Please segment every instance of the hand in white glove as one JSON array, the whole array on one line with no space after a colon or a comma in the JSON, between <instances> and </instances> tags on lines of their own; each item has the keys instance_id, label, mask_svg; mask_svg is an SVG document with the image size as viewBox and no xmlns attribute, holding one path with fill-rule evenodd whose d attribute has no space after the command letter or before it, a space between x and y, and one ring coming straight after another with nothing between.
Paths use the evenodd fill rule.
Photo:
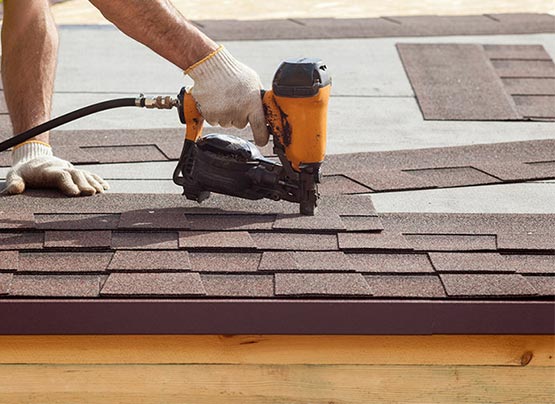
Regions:
<instances>
[{"instance_id":1,"label":"hand in white glove","mask_svg":"<svg viewBox=\"0 0 555 404\"><path fill-rule=\"evenodd\" d=\"M30 141L16 148L13 152L13 165L6 178L6 187L3 192L11 194L18 194L23 193L26 187L39 188L58 188L68 196L90 195L103 192L109 188L107 183L97 175L84 170L77 169L72 164L65 160L53 156L50 146L42 142Z\"/></svg>"},{"instance_id":2,"label":"hand in white glove","mask_svg":"<svg viewBox=\"0 0 555 404\"><path fill-rule=\"evenodd\" d=\"M251 127L256 145L262 146L267 143L269 137L260 92L262 86L259 76L255 71L238 61L224 48L220 47L215 52L189 68L186 72L194 81L194 85L190 91L196 101L202 115L209 124L225 127L233 126L239 128L245 127L248 121Z\"/></svg>"}]
</instances>

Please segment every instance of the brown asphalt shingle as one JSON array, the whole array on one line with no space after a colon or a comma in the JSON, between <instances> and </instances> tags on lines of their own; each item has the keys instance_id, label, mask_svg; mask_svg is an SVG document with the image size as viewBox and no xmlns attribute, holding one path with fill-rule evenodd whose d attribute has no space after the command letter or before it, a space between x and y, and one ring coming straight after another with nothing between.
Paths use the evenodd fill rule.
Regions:
<instances>
[{"instance_id":1,"label":"brown asphalt shingle","mask_svg":"<svg viewBox=\"0 0 555 404\"><path fill-rule=\"evenodd\" d=\"M368 188L350 179L343 175L331 175L329 176L324 176L321 184L319 184L318 191L323 196L341 194L350 194L367 193L372 191Z\"/></svg>"},{"instance_id":2,"label":"brown asphalt shingle","mask_svg":"<svg viewBox=\"0 0 555 404\"><path fill-rule=\"evenodd\" d=\"M11 273L0 273L0 295L7 295L9 292L10 287L12 279L13 279L13 274Z\"/></svg>"},{"instance_id":3,"label":"brown asphalt shingle","mask_svg":"<svg viewBox=\"0 0 555 404\"><path fill-rule=\"evenodd\" d=\"M475 297L508 296L532 296L537 294L536 290L522 275L514 274L454 274L441 274L440 276L447 293L451 297Z\"/></svg>"},{"instance_id":4,"label":"brown asphalt shingle","mask_svg":"<svg viewBox=\"0 0 555 404\"><path fill-rule=\"evenodd\" d=\"M178 249L178 232L114 232L112 236L112 247L118 249Z\"/></svg>"},{"instance_id":5,"label":"brown asphalt shingle","mask_svg":"<svg viewBox=\"0 0 555 404\"><path fill-rule=\"evenodd\" d=\"M451 167L449 168L439 168L414 170L404 171L407 173L426 180L432 183L437 187L450 187L474 185L499 183L502 182L498 179L480 171L472 167Z\"/></svg>"},{"instance_id":6,"label":"brown asphalt shingle","mask_svg":"<svg viewBox=\"0 0 555 404\"><path fill-rule=\"evenodd\" d=\"M80 148L97 159L99 163L113 163L118 162L124 159L128 162L157 161L165 161L166 159L165 155L154 145L126 145L125 147L111 146L85 146Z\"/></svg>"},{"instance_id":7,"label":"brown asphalt shingle","mask_svg":"<svg viewBox=\"0 0 555 404\"><path fill-rule=\"evenodd\" d=\"M533 255L511 254L509 255L503 255L503 257L511 267L515 269L517 273L526 274L538 274L555 275L555 255Z\"/></svg>"},{"instance_id":8,"label":"brown asphalt shingle","mask_svg":"<svg viewBox=\"0 0 555 404\"><path fill-rule=\"evenodd\" d=\"M244 231L233 232L231 231L210 231L208 232L196 231L179 232L179 248L199 248L242 249L252 249L256 247L256 245L248 232Z\"/></svg>"},{"instance_id":9,"label":"brown asphalt shingle","mask_svg":"<svg viewBox=\"0 0 555 404\"><path fill-rule=\"evenodd\" d=\"M516 60L514 59L510 60L504 59L506 60L492 60L491 62L496 71L499 76L504 78L511 77L551 78L555 77L555 64L550 60Z\"/></svg>"},{"instance_id":10,"label":"brown asphalt shingle","mask_svg":"<svg viewBox=\"0 0 555 404\"><path fill-rule=\"evenodd\" d=\"M44 234L37 232L20 233L10 232L0 233L0 250L27 249L40 249L43 247L44 239Z\"/></svg>"},{"instance_id":11,"label":"brown asphalt shingle","mask_svg":"<svg viewBox=\"0 0 555 404\"><path fill-rule=\"evenodd\" d=\"M288 273L277 273L275 276L275 292L277 296L371 296L371 290L361 274L351 273L304 273L300 274Z\"/></svg>"},{"instance_id":12,"label":"brown asphalt shingle","mask_svg":"<svg viewBox=\"0 0 555 404\"><path fill-rule=\"evenodd\" d=\"M546 51L543 46L539 45L502 45L484 44L483 48L486 54L489 59L519 59L542 60L552 60Z\"/></svg>"},{"instance_id":13,"label":"brown asphalt shingle","mask_svg":"<svg viewBox=\"0 0 555 404\"><path fill-rule=\"evenodd\" d=\"M30 229L35 228L35 221L33 213L29 212L18 212L16 216L14 213L0 211L0 229Z\"/></svg>"},{"instance_id":14,"label":"brown asphalt shingle","mask_svg":"<svg viewBox=\"0 0 555 404\"><path fill-rule=\"evenodd\" d=\"M263 252L258 268L259 271L269 271L273 272L278 271L293 271L298 270L298 264L295 258L295 253L291 251L266 251L268 252Z\"/></svg>"},{"instance_id":15,"label":"brown asphalt shingle","mask_svg":"<svg viewBox=\"0 0 555 404\"><path fill-rule=\"evenodd\" d=\"M344 175L353 180L365 185L374 191L388 191L401 190L422 189L432 188L436 187L433 183L424 178L420 178L405 171L397 170L378 170L380 169L368 171L361 170L353 171L346 171Z\"/></svg>"},{"instance_id":16,"label":"brown asphalt shingle","mask_svg":"<svg viewBox=\"0 0 555 404\"><path fill-rule=\"evenodd\" d=\"M555 78L503 78L502 80L507 92L512 95L555 95Z\"/></svg>"},{"instance_id":17,"label":"brown asphalt shingle","mask_svg":"<svg viewBox=\"0 0 555 404\"><path fill-rule=\"evenodd\" d=\"M332 215L320 216L288 215L278 215L273 225L272 229L285 230L308 231L314 230L325 231L333 231L344 230L345 226L339 215L331 214Z\"/></svg>"},{"instance_id":18,"label":"brown asphalt shingle","mask_svg":"<svg viewBox=\"0 0 555 404\"><path fill-rule=\"evenodd\" d=\"M387 253L389 254L349 254L350 261L353 265L355 270L365 273L394 273L398 274L423 273L433 273L434 269L427 255L425 254Z\"/></svg>"},{"instance_id":19,"label":"brown asphalt shingle","mask_svg":"<svg viewBox=\"0 0 555 404\"><path fill-rule=\"evenodd\" d=\"M296 250L300 251L337 250L338 248L337 235L333 234L323 234L305 233L301 234L295 233L277 233L279 232L265 233L251 233L252 238L259 249L266 250Z\"/></svg>"},{"instance_id":20,"label":"brown asphalt shingle","mask_svg":"<svg viewBox=\"0 0 555 404\"><path fill-rule=\"evenodd\" d=\"M206 293L198 273L111 273L104 285L101 291L102 296L190 296L203 295Z\"/></svg>"},{"instance_id":21,"label":"brown asphalt shingle","mask_svg":"<svg viewBox=\"0 0 555 404\"><path fill-rule=\"evenodd\" d=\"M384 228L379 216L341 216L341 219L347 231L382 231Z\"/></svg>"},{"instance_id":22,"label":"brown asphalt shingle","mask_svg":"<svg viewBox=\"0 0 555 404\"><path fill-rule=\"evenodd\" d=\"M186 218L183 210L179 209L146 209L144 210L136 210L123 212L120 217L119 226L120 229L188 229L190 226Z\"/></svg>"},{"instance_id":23,"label":"brown asphalt shingle","mask_svg":"<svg viewBox=\"0 0 555 404\"><path fill-rule=\"evenodd\" d=\"M504 250L555 250L555 237L553 237L553 233L530 232L524 233L506 233L504 232L497 235L497 240L498 248Z\"/></svg>"},{"instance_id":24,"label":"brown asphalt shingle","mask_svg":"<svg viewBox=\"0 0 555 404\"><path fill-rule=\"evenodd\" d=\"M6 270L10 271L14 271L18 269L19 263L19 255L18 251L0 251L0 271Z\"/></svg>"},{"instance_id":25,"label":"brown asphalt shingle","mask_svg":"<svg viewBox=\"0 0 555 404\"><path fill-rule=\"evenodd\" d=\"M96 275L14 275L9 292L11 296L44 297L95 297L99 295L100 285L100 277Z\"/></svg>"},{"instance_id":26,"label":"brown asphalt shingle","mask_svg":"<svg viewBox=\"0 0 555 404\"><path fill-rule=\"evenodd\" d=\"M218 297L274 297L274 279L272 275L231 275L209 274L203 274L201 277L207 295Z\"/></svg>"},{"instance_id":27,"label":"brown asphalt shingle","mask_svg":"<svg viewBox=\"0 0 555 404\"><path fill-rule=\"evenodd\" d=\"M480 45L476 44L397 44L397 48L425 119L438 120L515 120L520 118L509 95L504 90L503 85L499 77L500 72L495 62L493 67Z\"/></svg>"},{"instance_id":28,"label":"brown asphalt shingle","mask_svg":"<svg viewBox=\"0 0 555 404\"><path fill-rule=\"evenodd\" d=\"M515 267L501 255L497 253L453 253L447 252L445 253L430 253L429 255L432 263L436 271L441 272L515 272Z\"/></svg>"},{"instance_id":29,"label":"brown asphalt shingle","mask_svg":"<svg viewBox=\"0 0 555 404\"><path fill-rule=\"evenodd\" d=\"M191 270L191 265L188 251L162 251L158 250L150 251L135 250L131 251L121 250L117 250L114 254L108 267L108 271L144 271L185 270Z\"/></svg>"},{"instance_id":30,"label":"brown asphalt shingle","mask_svg":"<svg viewBox=\"0 0 555 404\"><path fill-rule=\"evenodd\" d=\"M424 298L428 299L437 298L442 298L446 297L444 289L438 276L433 276L409 275L405 276L391 275L366 275L365 278L373 292L373 296L378 297L405 298Z\"/></svg>"},{"instance_id":31,"label":"brown asphalt shingle","mask_svg":"<svg viewBox=\"0 0 555 404\"><path fill-rule=\"evenodd\" d=\"M62 273L83 272L104 272L107 268L113 254L112 252L31 252L27 253L23 252L19 254L19 265L18 272L58 272Z\"/></svg>"},{"instance_id":32,"label":"brown asphalt shingle","mask_svg":"<svg viewBox=\"0 0 555 404\"><path fill-rule=\"evenodd\" d=\"M513 96L517 109L522 116L533 119L555 119L555 95L517 95Z\"/></svg>"},{"instance_id":33,"label":"brown asphalt shingle","mask_svg":"<svg viewBox=\"0 0 555 404\"><path fill-rule=\"evenodd\" d=\"M103 230L73 231L62 231L48 230L45 232L44 247L49 248L109 248L112 240L112 235L111 231Z\"/></svg>"},{"instance_id":34,"label":"brown asphalt shingle","mask_svg":"<svg viewBox=\"0 0 555 404\"><path fill-rule=\"evenodd\" d=\"M552 275L548 276L526 276L526 279L531 286L536 290L539 296L548 296L552 297L555 296L555 276Z\"/></svg>"},{"instance_id":35,"label":"brown asphalt shingle","mask_svg":"<svg viewBox=\"0 0 555 404\"><path fill-rule=\"evenodd\" d=\"M252 272L257 270L261 257L260 253L244 253L208 252L193 252L189 254L193 271L197 272L222 272L226 273L235 272Z\"/></svg>"},{"instance_id":36,"label":"brown asphalt shingle","mask_svg":"<svg viewBox=\"0 0 555 404\"><path fill-rule=\"evenodd\" d=\"M369 249L376 250L409 250L413 249L402 234L385 230L385 231L377 233L338 233L339 248L343 250L365 250Z\"/></svg>"},{"instance_id":37,"label":"brown asphalt shingle","mask_svg":"<svg viewBox=\"0 0 555 404\"><path fill-rule=\"evenodd\" d=\"M106 230L117 229L120 214L70 214L35 214L36 228L46 230L72 230L76 229L99 230Z\"/></svg>"},{"instance_id":38,"label":"brown asphalt shingle","mask_svg":"<svg viewBox=\"0 0 555 404\"><path fill-rule=\"evenodd\" d=\"M487 251L496 249L496 235L467 235L461 234L457 235L449 234L404 234L405 239L410 246L416 250L423 251Z\"/></svg>"},{"instance_id":39,"label":"brown asphalt shingle","mask_svg":"<svg viewBox=\"0 0 555 404\"><path fill-rule=\"evenodd\" d=\"M188 214L186 217L190 224L190 229L193 230L203 231L244 230L269 230L271 229L275 219L275 215L222 214L221 215L199 214Z\"/></svg>"}]
</instances>

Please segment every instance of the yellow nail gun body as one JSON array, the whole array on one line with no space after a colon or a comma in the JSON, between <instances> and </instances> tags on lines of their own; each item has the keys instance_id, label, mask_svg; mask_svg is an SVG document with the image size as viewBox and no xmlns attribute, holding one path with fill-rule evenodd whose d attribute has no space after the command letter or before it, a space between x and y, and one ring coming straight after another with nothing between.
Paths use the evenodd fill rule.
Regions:
<instances>
[{"instance_id":1,"label":"yellow nail gun body","mask_svg":"<svg viewBox=\"0 0 555 404\"><path fill-rule=\"evenodd\" d=\"M203 120L192 95L183 90L179 97L181 105L180 118L187 125L185 141L180 159L173 176L174 182L183 187L185 197L201 202L214 192L250 199L259 199L286 200L299 203L301 214L313 215L319 198L317 185L320 181L321 174L320 169L325 156L327 111L331 82L326 66L318 59L301 58L288 60L282 63L275 74L271 90L263 92L262 97L265 114L269 130L273 138L273 148L280 162L264 158L253 144L237 137L213 134L201 136Z\"/></svg>"}]
</instances>

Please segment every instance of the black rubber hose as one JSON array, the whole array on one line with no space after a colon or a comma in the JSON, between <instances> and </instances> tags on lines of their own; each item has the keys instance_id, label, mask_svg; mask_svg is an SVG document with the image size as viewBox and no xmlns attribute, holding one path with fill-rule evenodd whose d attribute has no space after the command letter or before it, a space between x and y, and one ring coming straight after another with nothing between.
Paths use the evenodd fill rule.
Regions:
<instances>
[{"instance_id":1,"label":"black rubber hose","mask_svg":"<svg viewBox=\"0 0 555 404\"><path fill-rule=\"evenodd\" d=\"M0 143L0 152L6 150L40 134L67 123L91 114L110 109L122 107L132 107L130 106L144 107L144 98L124 98L109 100L87 106L56 118L39 125L19 134L5 141ZM141 101L137 106L137 100Z\"/></svg>"}]
</instances>

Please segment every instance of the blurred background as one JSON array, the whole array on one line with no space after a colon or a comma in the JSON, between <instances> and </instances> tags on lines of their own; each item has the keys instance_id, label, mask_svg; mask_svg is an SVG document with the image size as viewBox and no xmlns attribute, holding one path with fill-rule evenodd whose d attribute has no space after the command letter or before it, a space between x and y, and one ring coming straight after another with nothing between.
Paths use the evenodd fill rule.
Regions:
<instances>
[{"instance_id":1,"label":"blurred background","mask_svg":"<svg viewBox=\"0 0 555 404\"><path fill-rule=\"evenodd\" d=\"M555 14L555 0L402 0L393 1L381 0L333 1L311 0L280 0L276 1L252 0L173 0L173 2L187 18L197 20L228 19L248 20L253 19L308 18L355 18L408 15L463 15L495 13L548 13ZM55 1L54 14L58 24L109 24L87 0L66 0L64 1Z\"/></svg>"}]
</instances>

